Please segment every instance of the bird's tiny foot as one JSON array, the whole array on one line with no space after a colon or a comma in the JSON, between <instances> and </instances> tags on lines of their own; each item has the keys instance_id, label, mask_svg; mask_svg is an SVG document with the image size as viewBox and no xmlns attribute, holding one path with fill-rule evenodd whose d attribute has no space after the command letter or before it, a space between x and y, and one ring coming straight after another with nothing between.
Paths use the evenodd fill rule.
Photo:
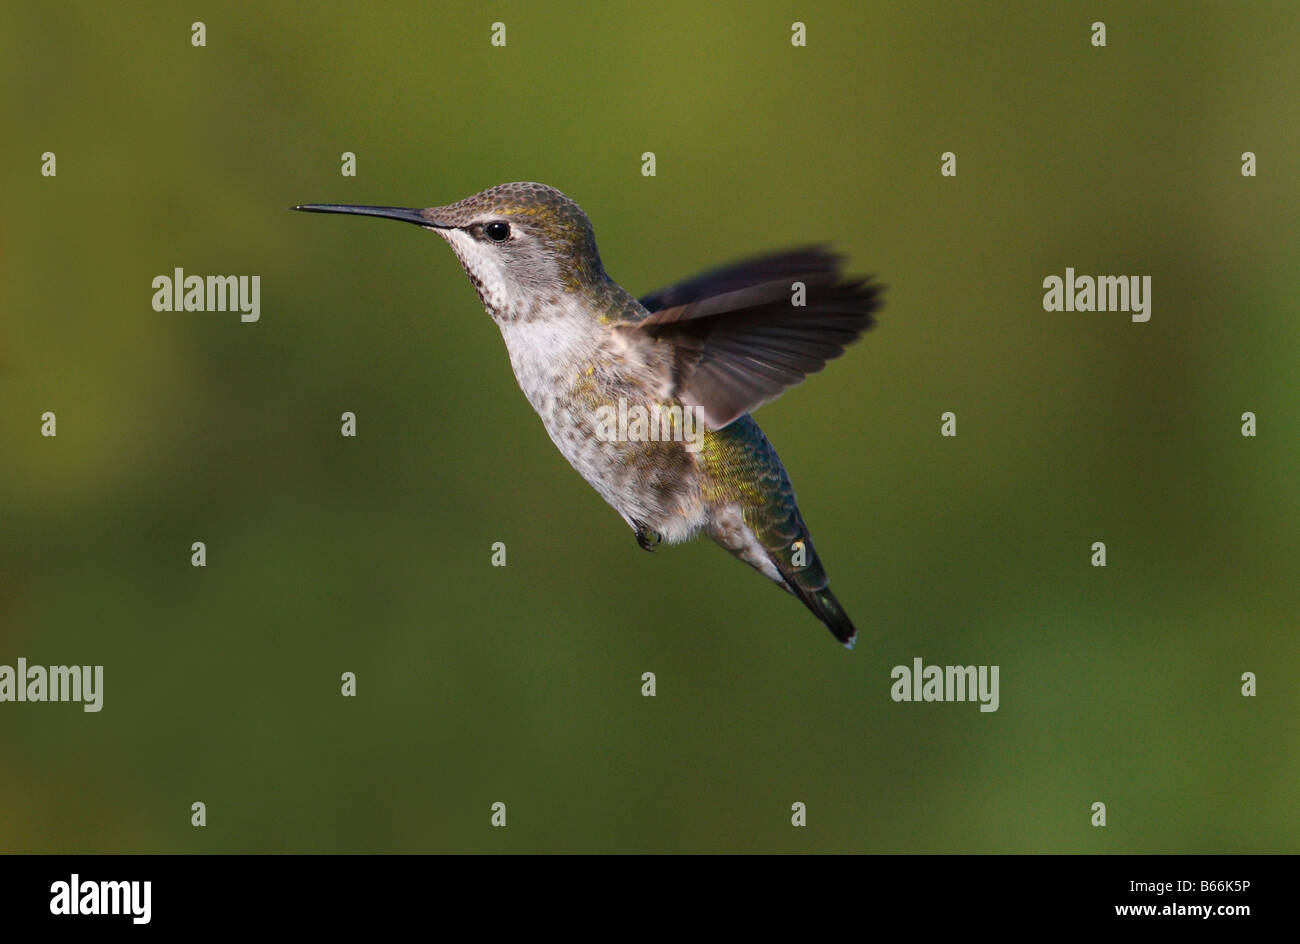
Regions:
<instances>
[{"instance_id":1,"label":"bird's tiny foot","mask_svg":"<svg viewBox=\"0 0 1300 944\"><path fill-rule=\"evenodd\" d=\"M636 530L635 536L638 546L642 549L652 553L662 540L661 535L640 522L634 522Z\"/></svg>"}]
</instances>

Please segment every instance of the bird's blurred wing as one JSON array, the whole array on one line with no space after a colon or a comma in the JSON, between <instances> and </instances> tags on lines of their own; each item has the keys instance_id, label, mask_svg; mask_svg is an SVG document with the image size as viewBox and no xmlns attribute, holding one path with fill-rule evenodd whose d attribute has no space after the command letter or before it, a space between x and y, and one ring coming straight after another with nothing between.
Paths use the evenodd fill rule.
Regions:
<instances>
[{"instance_id":1,"label":"bird's blurred wing","mask_svg":"<svg viewBox=\"0 0 1300 944\"><path fill-rule=\"evenodd\" d=\"M818 274L833 276L839 272L842 260L822 246L812 246L772 254L740 261L706 271L691 278L651 293L639 299L640 304L652 313L663 309L685 305L704 298L767 282L789 279L793 281Z\"/></svg>"},{"instance_id":2,"label":"bird's blurred wing","mask_svg":"<svg viewBox=\"0 0 1300 944\"><path fill-rule=\"evenodd\" d=\"M648 296L641 301L652 313L634 328L672 347L672 394L684 403L698 408L706 424L716 431L821 369L875 323L871 313L880 307L883 287L866 279L843 280L838 257L815 248L770 256L715 270ZM804 286L800 305L795 282Z\"/></svg>"}]
</instances>

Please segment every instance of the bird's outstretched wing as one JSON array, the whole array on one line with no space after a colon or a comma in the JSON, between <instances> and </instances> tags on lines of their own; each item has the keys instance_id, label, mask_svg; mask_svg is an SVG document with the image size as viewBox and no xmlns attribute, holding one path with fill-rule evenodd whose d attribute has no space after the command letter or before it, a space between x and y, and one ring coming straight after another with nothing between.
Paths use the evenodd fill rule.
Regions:
<instances>
[{"instance_id":1,"label":"bird's outstretched wing","mask_svg":"<svg viewBox=\"0 0 1300 944\"><path fill-rule=\"evenodd\" d=\"M720 429L818 371L875 323L871 314L881 306L883 287L865 278L844 279L839 257L818 246L771 255L720 268L651 294L639 300L651 312L635 328L672 347L673 394L684 403L698 408L710 429ZM803 283L802 300L795 283Z\"/></svg>"}]
</instances>

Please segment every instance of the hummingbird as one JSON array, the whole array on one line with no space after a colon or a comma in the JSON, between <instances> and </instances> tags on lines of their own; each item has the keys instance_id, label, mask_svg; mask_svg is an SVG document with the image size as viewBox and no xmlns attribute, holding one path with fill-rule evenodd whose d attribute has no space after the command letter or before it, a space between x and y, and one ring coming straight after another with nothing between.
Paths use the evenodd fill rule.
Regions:
<instances>
[{"instance_id":1,"label":"hummingbird","mask_svg":"<svg viewBox=\"0 0 1300 944\"><path fill-rule=\"evenodd\" d=\"M447 241L501 334L518 384L561 454L631 528L641 549L682 542L702 532L803 603L849 649L857 638L854 625L831 591L784 466L751 413L826 365L873 324L884 288L867 277L843 277L841 258L819 245L780 252L725 265L636 299L605 272L589 218L574 201L550 186L528 182L498 185L449 205L421 209L335 204L299 205L293 210L370 216L413 223ZM613 415L633 420L613 430Z\"/></svg>"}]
</instances>

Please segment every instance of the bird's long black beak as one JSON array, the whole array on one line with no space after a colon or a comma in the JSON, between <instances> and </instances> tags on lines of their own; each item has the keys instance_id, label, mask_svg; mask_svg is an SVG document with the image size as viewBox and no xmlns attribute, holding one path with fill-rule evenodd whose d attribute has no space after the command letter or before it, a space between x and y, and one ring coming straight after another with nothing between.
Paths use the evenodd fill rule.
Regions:
<instances>
[{"instance_id":1,"label":"bird's long black beak","mask_svg":"<svg viewBox=\"0 0 1300 944\"><path fill-rule=\"evenodd\" d=\"M295 210L308 212L346 214L370 216L409 222L423 227L440 228L449 228L451 224L441 223L426 216L424 210L392 207L356 205L314 204L291 207Z\"/></svg>"}]
</instances>

